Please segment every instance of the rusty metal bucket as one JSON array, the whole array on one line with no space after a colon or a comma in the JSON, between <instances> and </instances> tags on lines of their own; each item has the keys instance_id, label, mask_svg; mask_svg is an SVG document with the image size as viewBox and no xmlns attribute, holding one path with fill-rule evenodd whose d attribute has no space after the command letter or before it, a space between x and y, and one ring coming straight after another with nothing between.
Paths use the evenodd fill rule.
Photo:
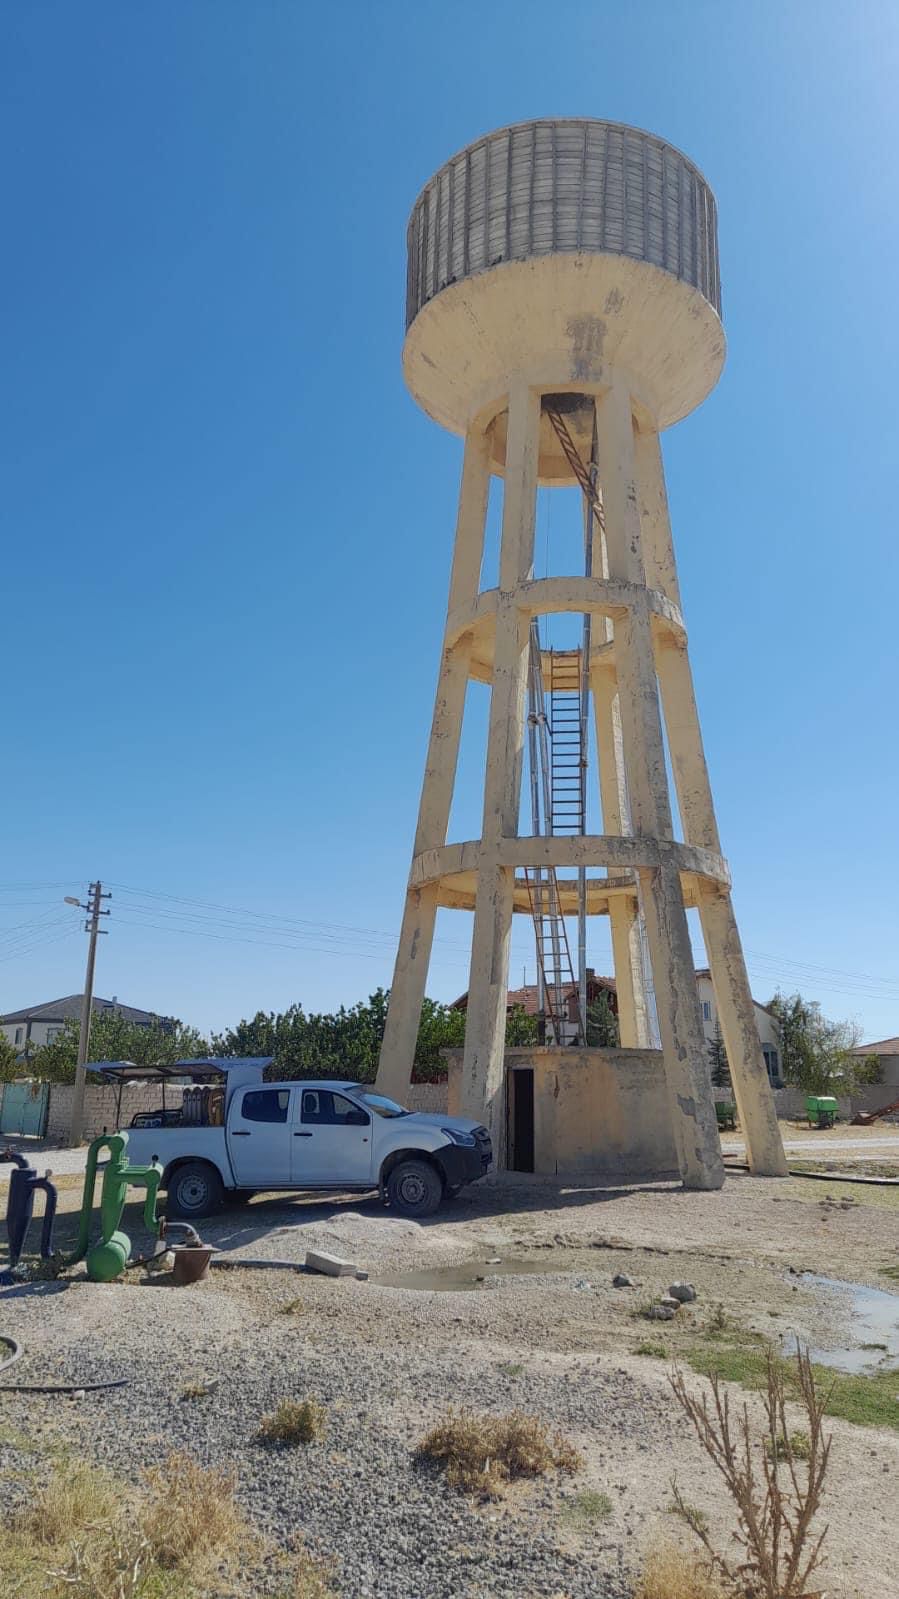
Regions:
<instances>
[{"instance_id":1,"label":"rusty metal bucket","mask_svg":"<svg viewBox=\"0 0 899 1599\"><path fill-rule=\"evenodd\" d=\"M183 1286L202 1281L208 1276L210 1260L215 1251L211 1246L173 1246L174 1260L172 1276L174 1286Z\"/></svg>"}]
</instances>

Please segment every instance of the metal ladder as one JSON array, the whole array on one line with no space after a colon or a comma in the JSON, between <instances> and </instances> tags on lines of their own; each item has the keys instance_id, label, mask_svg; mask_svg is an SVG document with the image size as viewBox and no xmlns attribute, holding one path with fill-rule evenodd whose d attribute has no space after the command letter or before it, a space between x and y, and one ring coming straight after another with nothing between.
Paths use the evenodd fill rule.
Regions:
<instances>
[{"instance_id":1,"label":"metal ladder","mask_svg":"<svg viewBox=\"0 0 899 1599\"><path fill-rule=\"evenodd\" d=\"M564 1024L568 1022L568 998L576 987L555 866L523 869L535 934L538 975L538 1007L546 1032L546 1042L561 1044L565 1038ZM555 834L555 773L550 722L547 716L544 690L542 655L538 625L535 618L530 627L528 732L533 831L536 837Z\"/></svg>"},{"instance_id":2,"label":"metal ladder","mask_svg":"<svg viewBox=\"0 0 899 1599\"><path fill-rule=\"evenodd\" d=\"M550 708L549 727L551 743L551 788L552 794L551 831L554 835L577 836L585 832L586 804L586 768L582 703L582 656L580 650L562 652L550 651Z\"/></svg>"}]
</instances>

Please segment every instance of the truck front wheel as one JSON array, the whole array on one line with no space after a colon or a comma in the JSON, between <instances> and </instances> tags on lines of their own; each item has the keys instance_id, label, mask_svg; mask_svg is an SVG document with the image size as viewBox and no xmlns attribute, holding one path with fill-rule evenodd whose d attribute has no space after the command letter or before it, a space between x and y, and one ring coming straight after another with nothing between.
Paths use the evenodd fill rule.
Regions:
<instances>
[{"instance_id":1,"label":"truck front wheel","mask_svg":"<svg viewBox=\"0 0 899 1599\"><path fill-rule=\"evenodd\" d=\"M443 1195L443 1186L440 1175L429 1162L411 1159L402 1161L390 1172L386 1186L389 1206L400 1214L417 1219L433 1214L439 1206Z\"/></svg>"},{"instance_id":2,"label":"truck front wheel","mask_svg":"<svg viewBox=\"0 0 899 1599\"><path fill-rule=\"evenodd\" d=\"M224 1195L223 1186L218 1172L206 1161L191 1161L179 1166L168 1180L166 1214L171 1217L180 1217L190 1221L213 1213L221 1207Z\"/></svg>"}]
</instances>

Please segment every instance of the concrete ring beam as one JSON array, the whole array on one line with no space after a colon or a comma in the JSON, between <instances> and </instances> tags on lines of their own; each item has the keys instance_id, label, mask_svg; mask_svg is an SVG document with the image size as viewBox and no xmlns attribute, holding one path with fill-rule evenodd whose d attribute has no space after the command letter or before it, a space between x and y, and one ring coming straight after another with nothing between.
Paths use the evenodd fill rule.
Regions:
<instances>
[{"instance_id":1,"label":"concrete ring beam","mask_svg":"<svg viewBox=\"0 0 899 1599\"><path fill-rule=\"evenodd\" d=\"M514 602L529 616L565 613L588 614L613 618L623 616L631 607L648 605L654 627L680 644L686 643L686 630L680 608L661 591L626 582L573 576L530 580L514 590ZM474 641L481 645L491 640L502 592L498 587L480 591L474 601L454 608L447 619L445 646L450 649L465 633L471 633ZM487 659L481 647L473 652L482 659Z\"/></svg>"},{"instance_id":2,"label":"concrete ring beam","mask_svg":"<svg viewBox=\"0 0 899 1599\"><path fill-rule=\"evenodd\" d=\"M636 880L629 874L622 874L620 878L588 877L586 887L586 913L588 917L612 914L614 907L624 902L637 902ZM437 903L441 908L474 912L477 888L477 873L474 869L443 876L437 882ZM579 909L579 886L576 879L557 877L556 883L560 913L567 917L577 917ZM684 906L688 909L698 908L702 901L703 883L708 883L708 877L684 870L680 875ZM533 917L531 892L523 876L515 876L512 903L513 913Z\"/></svg>"},{"instance_id":3,"label":"concrete ring beam","mask_svg":"<svg viewBox=\"0 0 899 1599\"><path fill-rule=\"evenodd\" d=\"M571 868L607 867L616 870L657 869L665 865L673 865L679 873L701 878L725 888L730 888L730 874L724 857L711 850L671 840L609 835L551 836L543 835L504 838L489 846L478 840L465 841L423 851L412 862L408 887L416 889L467 872L475 873L486 864L531 869L540 867Z\"/></svg>"}]
</instances>

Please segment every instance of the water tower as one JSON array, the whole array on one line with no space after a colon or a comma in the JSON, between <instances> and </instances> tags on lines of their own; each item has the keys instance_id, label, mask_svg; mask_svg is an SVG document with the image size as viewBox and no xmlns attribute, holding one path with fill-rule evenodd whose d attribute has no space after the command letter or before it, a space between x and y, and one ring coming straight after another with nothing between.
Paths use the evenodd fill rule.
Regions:
<instances>
[{"instance_id":1,"label":"water tower","mask_svg":"<svg viewBox=\"0 0 899 1599\"><path fill-rule=\"evenodd\" d=\"M464 1056L454 1089L457 1107L488 1125L502 1166L510 1134L512 1079L504 1047L512 916L533 919L544 1028L536 1113L552 1170L603 1168L612 1146L620 1166L630 1149L668 1150L686 1186L712 1189L724 1181L719 1138L686 910L699 911L720 1026L751 1166L756 1173L783 1175L785 1163L720 845L693 690L667 506L659 434L697 407L717 382L723 363L715 199L700 172L683 154L650 133L603 121L564 119L518 124L485 137L449 161L422 190L410 218L404 371L411 392L430 417L465 439L455 544L437 693L377 1085L401 1099L408 1088L438 906L474 910ZM468 680L489 684L490 706L480 838L446 840ZM585 918L599 914L610 917L621 1049L604 1051L585 1047ZM573 571L535 576L537 486L580 486L583 499L583 559ZM498 585L480 587L491 473L503 479ZM550 652L540 640L541 619L562 613L580 618L577 647ZM590 767L595 758L602 831L589 833ZM524 769L531 797L531 832L520 829ZM674 824L663 733L664 721L680 823Z\"/></svg>"}]
</instances>

